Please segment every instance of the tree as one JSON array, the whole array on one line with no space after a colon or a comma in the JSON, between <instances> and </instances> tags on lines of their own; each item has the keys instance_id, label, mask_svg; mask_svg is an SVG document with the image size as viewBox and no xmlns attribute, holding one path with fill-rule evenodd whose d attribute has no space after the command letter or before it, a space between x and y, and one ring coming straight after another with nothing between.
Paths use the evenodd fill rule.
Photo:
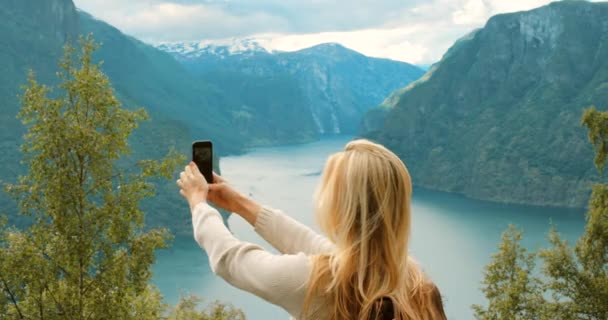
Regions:
<instances>
[{"instance_id":1,"label":"tree","mask_svg":"<svg viewBox=\"0 0 608 320\"><path fill-rule=\"evenodd\" d=\"M561 238L555 229L551 229L549 233L550 248L540 250L538 255L542 260L543 278L529 277L534 268L533 255L525 256L524 249L518 244L522 236L511 227L504 234L498 253L494 255L492 262L486 268L483 290L489 303L488 309L478 306L473 306L478 319L518 319L514 311L522 308L529 312L530 318L553 319L594 319L601 320L608 319L608 184L601 183L594 186L586 216L587 224L583 234L573 247ZM599 172L602 172L608 158L608 112L601 112L592 107L586 110L582 118L582 124L589 129L588 136L596 151L595 164ZM512 278L513 273L521 276Z\"/></svg>"},{"instance_id":2,"label":"tree","mask_svg":"<svg viewBox=\"0 0 608 320\"><path fill-rule=\"evenodd\" d=\"M199 305L202 299L193 295L188 295L180 297L180 302L171 310L167 320L245 320L245 316L242 311L233 307L233 306L224 304L216 301L208 305L206 309L200 309Z\"/></svg>"},{"instance_id":3,"label":"tree","mask_svg":"<svg viewBox=\"0 0 608 320\"><path fill-rule=\"evenodd\" d=\"M157 319L163 317L162 295L151 283L151 265L155 259L155 250L166 247L170 236L166 229L144 230L144 214L139 207L140 201L155 194L151 179L161 177L170 178L179 164L184 162L183 157L171 152L161 161L146 160L133 167L118 166L118 160L129 153L128 137L141 121L148 117L143 109L132 111L124 109L114 95L110 82L100 69L100 64L92 63L92 54L97 47L90 36L80 40L80 51L67 45L58 75L61 82L57 90L38 84L31 73L22 98L22 110L18 115L27 128L22 147L29 172L14 184L6 186L6 190L18 201L20 213L30 217L33 222L25 231L5 227L0 235L0 318L21 319Z\"/></svg>"},{"instance_id":4,"label":"tree","mask_svg":"<svg viewBox=\"0 0 608 320\"><path fill-rule=\"evenodd\" d=\"M552 247L541 251L541 256L545 262L543 270L548 279L546 284L554 296L556 310L570 319L608 319L608 184L602 183L594 185L586 216L587 223L584 233L573 248L560 238L556 231L552 230L549 237ZM601 112L592 107L586 110L582 118L582 124L588 128L588 136L596 151L595 164L601 174L606 163L608 151L607 145L608 133L608 112Z\"/></svg>"},{"instance_id":5,"label":"tree","mask_svg":"<svg viewBox=\"0 0 608 320\"><path fill-rule=\"evenodd\" d=\"M541 281L533 275L536 254L532 253L527 253L525 248L521 246L522 232L518 230L512 225L503 233L498 253L494 254L491 263L485 267L485 277L482 283L484 286L482 290L489 302L487 308L475 304L473 308L477 319L492 319L496 320L503 319L540 319L540 306L544 302L541 292Z\"/></svg>"}]
</instances>

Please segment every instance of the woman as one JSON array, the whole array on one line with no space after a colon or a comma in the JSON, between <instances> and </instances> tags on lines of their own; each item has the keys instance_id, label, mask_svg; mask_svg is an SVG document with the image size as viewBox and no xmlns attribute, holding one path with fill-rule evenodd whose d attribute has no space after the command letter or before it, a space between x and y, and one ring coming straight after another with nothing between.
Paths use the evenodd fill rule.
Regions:
<instances>
[{"instance_id":1,"label":"woman","mask_svg":"<svg viewBox=\"0 0 608 320\"><path fill-rule=\"evenodd\" d=\"M232 189L220 176L214 175L214 184L208 185L194 164L190 163L177 181L181 193L190 204L195 238L201 247L207 251L212 270L234 286L252 293L284 309L295 319L387 319L410 320L445 319L439 291L408 255L408 242L410 234L410 213L411 181L406 167L397 156L382 146L365 140L357 140L347 144L344 151L334 154L328 159L315 196L317 219L327 239L277 210L262 206ZM251 224L260 235L282 254L274 255L253 244L239 241L226 228L218 212L207 204L207 200L219 207L238 214Z\"/></svg>"}]
</instances>

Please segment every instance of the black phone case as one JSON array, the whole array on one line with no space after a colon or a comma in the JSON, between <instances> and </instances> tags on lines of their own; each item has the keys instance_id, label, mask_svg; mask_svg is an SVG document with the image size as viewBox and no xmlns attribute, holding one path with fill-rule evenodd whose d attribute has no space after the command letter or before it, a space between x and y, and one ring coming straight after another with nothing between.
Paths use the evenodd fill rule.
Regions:
<instances>
[{"instance_id":1,"label":"black phone case","mask_svg":"<svg viewBox=\"0 0 608 320\"><path fill-rule=\"evenodd\" d=\"M213 147L211 141L195 141L192 145L192 159L195 163L200 171L203 175L208 183L213 183Z\"/></svg>"}]
</instances>

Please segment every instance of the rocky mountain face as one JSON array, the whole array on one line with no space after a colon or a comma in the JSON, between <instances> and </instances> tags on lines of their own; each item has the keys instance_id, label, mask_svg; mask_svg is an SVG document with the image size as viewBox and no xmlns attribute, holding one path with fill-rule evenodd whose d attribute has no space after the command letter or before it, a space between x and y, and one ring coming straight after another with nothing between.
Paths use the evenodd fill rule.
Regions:
<instances>
[{"instance_id":1,"label":"rocky mountain face","mask_svg":"<svg viewBox=\"0 0 608 320\"><path fill-rule=\"evenodd\" d=\"M36 35L41 41L45 38L51 38L60 41L65 41L70 37L77 35L78 21L76 12L77 10L74 4L71 0L49 0L45 1L29 0L3 0L2 6L3 8L2 12L5 16L5 20L14 20L10 17L21 16L27 18L20 21L24 26L35 27L41 27Z\"/></svg>"},{"instance_id":2,"label":"rocky mountain face","mask_svg":"<svg viewBox=\"0 0 608 320\"><path fill-rule=\"evenodd\" d=\"M586 205L592 182L598 179L592 163L593 155L584 130L579 124L583 109L593 104L602 110L608 106L608 4L564 1L551 4L531 11L498 15L491 18L484 27L462 38L419 80L393 94L380 106L366 114L362 130L365 136L380 141L396 152L408 165L415 184L429 188L460 193L470 197L495 201L541 205L579 207Z\"/></svg>"},{"instance_id":3,"label":"rocky mountain face","mask_svg":"<svg viewBox=\"0 0 608 320\"><path fill-rule=\"evenodd\" d=\"M307 113L313 122L305 128L312 126L318 134L353 133L357 131L363 114L372 107L378 104L391 92L419 78L424 73L421 69L406 63L383 59L370 58L337 44L328 43L294 52L271 52L251 38L218 44L205 42L201 43L191 43L163 44L158 47L170 53L190 71L207 80L223 72L258 78L281 77L292 80L299 89ZM268 86L267 93L281 95ZM290 99L285 107L286 110L296 100ZM230 83L225 84L230 87Z\"/></svg>"}]
</instances>

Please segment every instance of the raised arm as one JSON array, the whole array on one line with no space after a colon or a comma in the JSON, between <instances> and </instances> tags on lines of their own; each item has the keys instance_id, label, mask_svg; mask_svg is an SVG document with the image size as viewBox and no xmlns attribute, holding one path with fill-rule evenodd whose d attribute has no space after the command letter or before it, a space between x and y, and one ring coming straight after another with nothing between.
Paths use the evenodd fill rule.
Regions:
<instances>
[{"instance_id":1,"label":"raised arm","mask_svg":"<svg viewBox=\"0 0 608 320\"><path fill-rule=\"evenodd\" d=\"M310 258L304 254L292 255L274 255L265 251L259 246L240 241L233 236L224 224L218 211L207 204L207 197L211 198L209 186L195 164L191 162L180 174L180 178L176 182L180 189L180 193L190 204L195 239L208 255L211 268L214 272L236 287L254 294L274 304L281 306L293 316L299 316L305 292L305 287L311 268Z\"/></svg>"},{"instance_id":2,"label":"raised arm","mask_svg":"<svg viewBox=\"0 0 608 320\"><path fill-rule=\"evenodd\" d=\"M217 210L202 202L193 209L192 220L195 238L199 245L207 252L212 271L237 288L247 291L256 295L267 301L283 308L295 317L299 316L304 298L305 292L305 287L311 267L311 262L309 257L301 253L296 255L274 255L264 250L259 246L236 239L225 226Z\"/></svg>"},{"instance_id":3,"label":"raised arm","mask_svg":"<svg viewBox=\"0 0 608 320\"><path fill-rule=\"evenodd\" d=\"M268 207L263 207L255 201L243 195L235 190L220 176L214 174L214 184L210 184L209 195L209 201L222 208L239 215L249 222L261 236L281 253L290 254L295 254L301 252L307 254L318 254L331 252L333 249L333 244L324 237L315 232L310 228L295 220L280 211L272 209Z\"/></svg>"},{"instance_id":4,"label":"raised arm","mask_svg":"<svg viewBox=\"0 0 608 320\"><path fill-rule=\"evenodd\" d=\"M334 246L327 238L322 236L303 224L299 222L280 211L263 206L257 214L257 218L254 226L256 232L281 253L292 254L300 252L311 255L333 252Z\"/></svg>"}]
</instances>

